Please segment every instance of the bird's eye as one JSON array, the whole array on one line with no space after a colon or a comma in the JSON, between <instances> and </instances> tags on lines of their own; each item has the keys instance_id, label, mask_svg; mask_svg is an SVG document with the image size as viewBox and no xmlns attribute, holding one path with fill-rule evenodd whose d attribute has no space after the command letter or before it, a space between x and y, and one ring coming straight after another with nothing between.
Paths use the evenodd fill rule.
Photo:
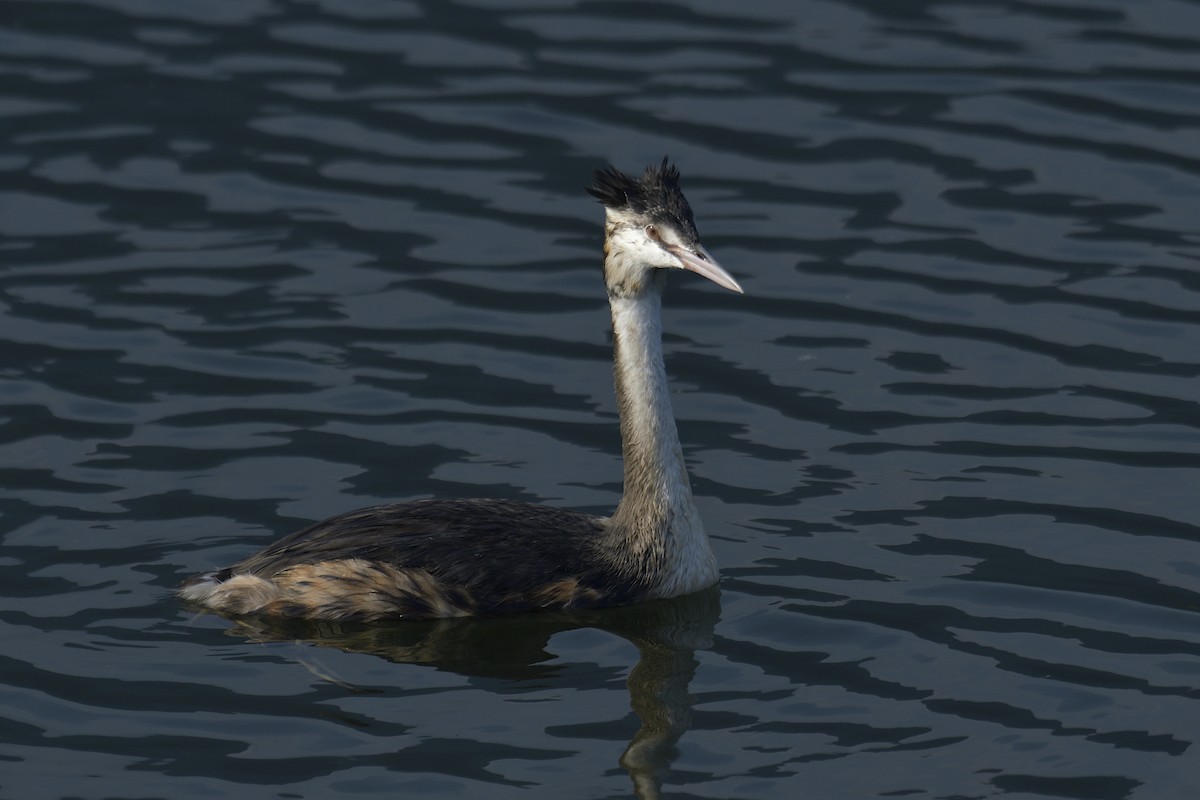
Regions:
<instances>
[{"instance_id":1,"label":"bird's eye","mask_svg":"<svg viewBox=\"0 0 1200 800\"><path fill-rule=\"evenodd\" d=\"M660 241L661 237L657 228L653 224L645 226L645 234L651 239L655 241Z\"/></svg>"}]
</instances>

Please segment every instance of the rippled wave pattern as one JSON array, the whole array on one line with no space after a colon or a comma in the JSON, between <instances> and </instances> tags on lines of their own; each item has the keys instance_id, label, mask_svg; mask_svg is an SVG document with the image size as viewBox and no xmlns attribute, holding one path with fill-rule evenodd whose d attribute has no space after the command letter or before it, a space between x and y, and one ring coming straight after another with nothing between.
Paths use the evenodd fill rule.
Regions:
<instances>
[{"instance_id":1,"label":"rippled wave pattern","mask_svg":"<svg viewBox=\"0 0 1200 800\"><path fill-rule=\"evenodd\" d=\"M0 16L0 471L0 797L27 800L85 797L694 797L698 798L1037 797L1156 800L1194 796L1200 753L1200 4L1183 0L1023 2L423 0L7 0ZM600 256L600 209L581 191L598 165L638 169L668 153L679 163L707 246L747 287L742 298L680 275L667 298L666 347L681 435L724 576L720 591L653 606L591 614L343 629L234 624L183 610L170 593L185 575L233 560L303 524L356 506L426 496L507 496L604 513L620 495L620 463Z\"/></svg>"}]
</instances>

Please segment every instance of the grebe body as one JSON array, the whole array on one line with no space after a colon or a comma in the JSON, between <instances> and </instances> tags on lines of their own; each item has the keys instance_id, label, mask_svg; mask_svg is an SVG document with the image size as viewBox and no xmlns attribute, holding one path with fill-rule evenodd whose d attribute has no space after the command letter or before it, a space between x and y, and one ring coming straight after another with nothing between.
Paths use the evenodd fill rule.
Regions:
<instances>
[{"instance_id":1,"label":"grebe body","mask_svg":"<svg viewBox=\"0 0 1200 800\"><path fill-rule=\"evenodd\" d=\"M717 565L693 499L669 399L661 346L661 297L667 269L688 269L740 294L742 288L701 246L690 208L678 186L678 171L665 160L634 179L612 168L597 172L595 185L588 190L606 207L604 275L611 307L614 336L614 372L624 459L624 494L612 517L602 518L535 504L485 499L421 500L351 511L292 534L230 567L188 578L178 593L185 601L230 616L258 614L340 621L467 616L534 610L622 605L695 592L717 582Z\"/></svg>"}]
</instances>

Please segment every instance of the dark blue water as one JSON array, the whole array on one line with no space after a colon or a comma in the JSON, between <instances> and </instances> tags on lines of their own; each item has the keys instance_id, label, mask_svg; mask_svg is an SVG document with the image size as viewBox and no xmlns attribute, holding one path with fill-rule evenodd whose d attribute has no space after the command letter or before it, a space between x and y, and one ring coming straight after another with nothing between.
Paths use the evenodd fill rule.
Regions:
<instances>
[{"instance_id":1,"label":"dark blue water","mask_svg":"<svg viewBox=\"0 0 1200 800\"><path fill-rule=\"evenodd\" d=\"M560 797L821 798L1191 798L1200 776L1200 4L1181 0L1025 2L669 2L289 0L4 0L0 11L0 793L5 800L100 798ZM719 591L653 606L588 614L336 629L233 624L186 611L170 594L185 575L233 560L307 522L362 505L428 496L514 497L604 513L620 495L620 464L600 255L600 209L581 191L596 166L638 169L669 154L677 161L707 246L745 285L745 298L681 275L667 296L666 349L684 450L724 575Z\"/></svg>"}]
</instances>

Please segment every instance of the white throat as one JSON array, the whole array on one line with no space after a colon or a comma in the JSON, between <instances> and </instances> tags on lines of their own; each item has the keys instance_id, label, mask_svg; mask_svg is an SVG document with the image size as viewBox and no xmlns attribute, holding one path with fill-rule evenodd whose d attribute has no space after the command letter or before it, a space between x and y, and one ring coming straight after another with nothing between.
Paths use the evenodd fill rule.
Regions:
<instances>
[{"instance_id":1,"label":"white throat","mask_svg":"<svg viewBox=\"0 0 1200 800\"><path fill-rule=\"evenodd\" d=\"M621 427L624 467L624 496L609 524L615 535L621 536L637 564L653 571L654 594L665 598L708 587L718 579L717 565L694 502L671 406L662 352L661 277L640 291L610 298L614 336L614 368Z\"/></svg>"}]
</instances>

